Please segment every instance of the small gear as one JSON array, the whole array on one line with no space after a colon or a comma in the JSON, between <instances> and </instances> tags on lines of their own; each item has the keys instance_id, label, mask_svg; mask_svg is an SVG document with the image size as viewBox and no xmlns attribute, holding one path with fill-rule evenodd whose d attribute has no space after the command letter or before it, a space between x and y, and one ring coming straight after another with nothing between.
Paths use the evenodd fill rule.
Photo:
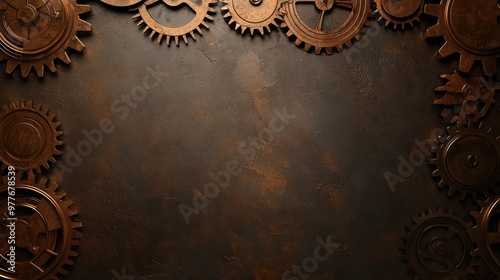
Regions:
<instances>
[{"instance_id":1,"label":"small gear","mask_svg":"<svg viewBox=\"0 0 500 280\"><path fill-rule=\"evenodd\" d=\"M408 264L408 271L414 273L414 279L435 280L462 279L466 279L467 275L473 274L473 268L478 260L470 256L470 252L474 249L474 244L469 234L472 224L466 222L461 218L454 215L452 210L444 211L441 208L436 211L430 210L413 219L413 224L410 226L406 226L406 233L401 237L404 242L402 249L404 252L404 259Z\"/></svg>"},{"instance_id":2,"label":"small gear","mask_svg":"<svg viewBox=\"0 0 500 280\"><path fill-rule=\"evenodd\" d=\"M424 34L424 38L437 37L443 37L447 41L440 49L437 55L438 58L443 58L455 53L459 53L460 57L459 70L466 73L470 71L475 61L482 61L484 68L484 72L488 75L492 75L496 74L497 64L497 59L500 58L500 23L498 20L500 13L500 4L495 0L441 0L441 4L426 4L424 9L425 13L438 18L438 23L428 29Z\"/></svg>"},{"instance_id":3,"label":"small gear","mask_svg":"<svg viewBox=\"0 0 500 280\"><path fill-rule=\"evenodd\" d=\"M444 96L434 101L434 105L443 105L448 106L443 111L441 115L452 124L459 122L466 123L469 121L476 122L486 115L491 106L495 101L494 95L496 91L500 90L500 87L494 87L488 83L486 79L480 75L475 74L467 76L461 75L456 71L451 75L441 75L440 78L448 80L447 84L434 89L438 92L445 92Z\"/></svg>"},{"instance_id":4,"label":"small gear","mask_svg":"<svg viewBox=\"0 0 500 280\"><path fill-rule=\"evenodd\" d=\"M431 175L441 178L439 185L440 188L449 187L448 195L453 196L456 192L460 192L460 199L464 201L467 195L471 195L474 201L478 199L478 194L482 194L485 198L491 195L489 191L496 193L500 191L498 184L500 177L500 137L496 137L491 133L491 129L485 130L480 122L477 128L473 123L469 123L467 127L459 124L457 129L448 128L449 135L443 142L442 146L432 150L437 155L429 163L438 167Z\"/></svg>"},{"instance_id":5,"label":"small gear","mask_svg":"<svg viewBox=\"0 0 500 280\"><path fill-rule=\"evenodd\" d=\"M362 33L366 33L366 27L372 26L368 19L372 13L371 10L371 0L290 0L283 3L283 13L284 21L281 25L281 27L288 30L286 34L288 38L295 37L295 45L299 47L303 46L304 51L309 51L313 46L315 54L321 54L323 48L327 54L332 54L335 47L338 52L341 52L345 46L351 47L353 43L353 39L360 40ZM336 9L349 9L350 15L346 21L340 27L330 30L323 30L324 17L326 13ZM307 24L300 15L297 4L314 4L316 8L320 13L316 26L312 27Z\"/></svg>"},{"instance_id":6,"label":"small gear","mask_svg":"<svg viewBox=\"0 0 500 280\"><path fill-rule=\"evenodd\" d=\"M241 29L241 34L244 34L248 29L252 37L256 29L261 35L265 35L264 30L265 28L270 34L272 25L279 28L277 21L283 21L283 19L280 10L283 0L220 0L220 2L224 4L221 8L221 12L225 12L224 18L229 19L228 25L232 25L234 23L235 30Z\"/></svg>"},{"instance_id":7,"label":"small gear","mask_svg":"<svg viewBox=\"0 0 500 280\"><path fill-rule=\"evenodd\" d=\"M181 37L187 46L188 43L187 35L190 35L195 41L196 39L194 31L196 30L202 36L202 31L200 27L203 26L208 29L209 27L206 20L213 21L214 19L211 14L215 14L217 10L211 6L217 4L217 0L198 0L199 5L191 0L148 0L142 4L139 8L135 9L139 12L132 18L140 21L136 24L139 26L144 26L143 33L151 31L150 38L153 39L155 35L158 35L157 40L160 44L165 36L166 44L170 45L172 37L178 47L179 43L179 37ZM194 11L196 15L189 23L178 27L172 27L166 26L157 21L149 12L148 8L160 3L164 3L167 7L174 8L179 7L184 4L186 5Z\"/></svg>"},{"instance_id":8,"label":"small gear","mask_svg":"<svg viewBox=\"0 0 500 280\"><path fill-rule=\"evenodd\" d=\"M0 1L0 61L7 60L6 71L9 75L20 65L22 77L27 78L33 67L39 77L43 77L45 65L52 73L57 71L54 60L58 58L67 64L71 62L66 52L68 48L80 51L84 50L84 46L77 36L77 31L91 31L91 25L78 17L80 15L91 11L91 7L87 5L78 5L75 0L55 0L51 1L37 0L17 0L7 1Z\"/></svg>"},{"instance_id":9,"label":"small gear","mask_svg":"<svg viewBox=\"0 0 500 280\"><path fill-rule=\"evenodd\" d=\"M56 116L46 108L42 108L40 104L34 105L32 101L24 102L12 103L8 106L4 106L0 112L0 170L6 169L10 165L23 172L35 170L40 174L42 165L46 169L50 168L49 163L55 163L54 155L59 155L62 153L57 148L64 143L58 139L64 133L58 130L60 123L54 121Z\"/></svg>"},{"instance_id":10,"label":"small gear","mask_svg":"<svg viewBox=\"0 0 500 280\"><path fill-rule=\"evenodd\" d=\"M403 30L408 23L412 28L415 22L420 22L420 15L422 14L425 2L424 0L408 0L404 1L400 0L375 0L376 6L377 8L374 14L379 16L378 22L379 21L385 20L385 26L387 27L392 23L395 30L400 26Z\"/></svg>"},{"instance_id":11,"label":"small gear","mask_svg":"<svg viewBox=\"0 0 500 280\"><path fill-rule=\"evenodd\" d=\"M0 187L0 209L1 213L0 224L0 256L0 279L45 279L50 280L59 278L59 276L68 274L67 267L73 265L74 259L77 255L76 249L80 241L82 224L75 220L76 211L70 198L63 192L58 190L57 184L44 178L37 180L31 172L27 178L21 178L18 173L16 177L15 195L16 205L14 214L17 219L15 223L16 241L16 272L14 273L8 270L9 266L6 255L11 250L7 240L10 230L7 226L11 221L7 219L11 217L8 207L8 199L9 193L7 177L3 178Z\"/></svg>"},{"instance_id":12,"label":"small gear","mask_svg":"<svg viewBox=\"0 0 500 280\"><path fill-rule=\"evenodd\" d=\"M500 196L489 198L485 201L478 201L479 206L481 207L481 211L471 211L470 215L477 220L477 225L470 230L470 234L477 245L477 249L472 252L472 255L476 257L481 257L492 271L498 276L500 276L500 207L499 209L500 201Z\"/></svg>"}]
</instances>

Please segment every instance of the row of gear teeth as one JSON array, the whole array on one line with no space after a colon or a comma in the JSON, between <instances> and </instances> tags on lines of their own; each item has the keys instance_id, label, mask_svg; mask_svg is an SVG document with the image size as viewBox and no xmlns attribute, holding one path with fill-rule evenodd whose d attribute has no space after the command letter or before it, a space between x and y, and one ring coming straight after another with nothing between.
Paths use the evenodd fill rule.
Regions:
<instances>
[{"instance_id":1,"label":"row of gear teeth","mask_svg":"<svg viewBox=\"0 0 500 280\"><path fill-rule=\"evenodd\" d=\"M393 0L375 0L376 9L373 16L378 16L378 21L380 22L385 21L385 26L388 27L392 24L395 29L399 28L404 29L408 25L413 28L415 23L420 21L420 17L423 11L425 0L409 0L405 1Z\"/></svg>"}]
</instances>

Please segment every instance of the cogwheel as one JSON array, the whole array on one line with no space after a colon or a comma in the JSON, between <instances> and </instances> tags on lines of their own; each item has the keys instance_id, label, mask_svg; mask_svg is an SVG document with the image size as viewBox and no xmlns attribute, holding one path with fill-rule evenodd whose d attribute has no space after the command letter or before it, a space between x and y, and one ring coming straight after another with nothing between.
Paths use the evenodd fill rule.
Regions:
<instances>
[{"instance_id":1,"label":"cogwheel","mask_svg":"<svg viewBox=\"0 0 500 280\"><path fill-rule=\"evenodd\" d=\"M485 201L478 201L479 206L481 207L481 211L471 211L470 215L477 220L477 225L470 230L470 234L474 241L477 245L477 249L473 251L471 255L478 257L482 257L485 262L488 266L496 275L500 276L500 207L499 209L500 201L500 197L498 196L493 198L489 198Z\"/></svg>"},{"instance_id":2,"label":"cogwheel","mask_svg":"<svg viewBox=\"0 0 500 280\"><path fill-rule=\"evenodd\" d=\"M157 39L160 44L165 35L167 45L169 45L173 36L176 45L179 46L179 37L181 37L187 46L188 42L187 37L188 33L196 41L195 30L201 35L202 35L201 25L208 29L209 27L205 20L213 21L215 19L209 14L215 14L216 10L211 6L217 4L217 0L199 0L200 5L193 2L190 0L164 0L160 1L156 0L148 0L136 9L138 13L132 17L140 22L136 23L139 27L144 25L143 34L151 30L150 37L152 40L157 33L158 35ZM174 8L185 4L195 12L195 17L188 23L179 27L171 27L160 24L149 12L147 8L159 3L164 3L168 7Z\"/></svg>"},{"instance_id":3,"label":"cogwheel","mask_svg":"<svg viewBox=\"0 0 500 280\"><path fill-rule=\"evenodd\" d=\"M441 78L448 80L447 84L434 89L438 92L446 92L443 97L434 101L434 105L443 105L447 106L442 113L441 116L453 124L458 122L465 123L469 121L476 122L485 116L491 106L495 101L494 95L496 91L500 90L500 87L494 87L486 81L484 77L476 74L468 76L463 76L456 71L451 75L440 75Z\"/></svg>"},{"instance_id":4,"label":"cogwheel","mask_svg":"<svg viewBox=\"0 0 500 280\"><path fill-rule=\"evenodd\" d=\"M51 1L37 0L18 0L6 1L0 1L0 61L7 60L6 71L9 75L20 65L22 77L27 78L32 68L34 68L39 77L43 77L45 65L52 73L57 71L53 60L58 58L67 64L71 62L66 52L68 47L81 52L85 47L76 35L78 31L91 31L91 25L80 19L79 15L91 11L91 7L87 5L79 5L73 0L55 0Z\"/></svg>"},{"instance_id":5,"label":"cogwheel","mask_svg":"<svg viewBox=\"0 0 500 280\"><path fill-rule=\"evenodd\" d=\"M484 72L488 75L492 75L496 74L497 64L497 59L500 58L500 23L497 18L500 16L500 4L495 0L441 0L441 4L426 4L424 9L425 13L439 18L437 24L429 28L424 34L424 38L435 37L444 37L446 43L438 50L437 58L443 58L455 53L459 53L460 57L459 70L466 73L470 71L475 61L482 61L484 68Z\"/></svg>"},{"instance_id":6,"label":"cogwheel","mask_svg":"<svg viewBox=\"0 0 500 280\"><path fill-rule=\"evenodd\" d=\"M470 256L470 252L474 249L474 245L468 231L471 229L472 224L463 222L464 220L454 215L452 210L444 211L441 208L436 211L431 210L421 213L419 217L413 219L413 224L409 226L405 226L406 232L402 237L404 243L401 249L405 252L403 258L408 264L408 272L414 272L414 279L434 280L465 279L467 275L474 273L473 268L478 260Z\"/></svg>"},{"instance_id":7,"label":"cogwheel","mask_svg":"<svg viewBox=\"0 0 500 280\"><path fill-rule=\"evenodd\" d=\"M16 177L15 195L16 203L15 212L16 222L16 273L8 271L9 266L6 255L11 251L6 239L10 234L10 229L6 226L12 222L7 219L11 217L8 207L8 193L13 190L8 188L7 177L2 178L0 186L0 209L1 213L0 228L0 279L24 279L28 280L45 279L50 280L59 278L59 276L68 274L67 267L74 264L74 259L77 255L76 248L81 237L81 230L82 224L74 219L77 212L73 207L73 201L63 192L58 190L57 184L42 178L37 181L35 177L31 172L26 178L21 178L18 173Z\"/></svg>"},{"instance_id":8,"label":"cogwheel","mask_svg":"<svg viewBox=\"0 0 500 280\"><path fill-rule=\"evenodd\" d=\"M408 0L404 1L400 0L375 0L376 5L377 9L374 13L379 15L379 21L385 20L385 26L387 27L392 23L395 30L399 25L404 30L406 23L413 27L414 22L420 22L420 15L422 14L425 2L424 0Z\"/></svg>"},{"instance_id":9,"label":"cogwheel","mask_svg":"<svg viewBox=\"0 0 500 280\"><path fill-rule=\"evenodd\" d=\"M54 121L56 116L46 108L42 108L40 104L34 105L32 101L24 102L12 103L8 106L4 106L0 112L0 170L6 169L9 166L13 166L21 172L35 170L40 174L42 165L45 169L49 169L49 163L55 162L54 155L59 155L62 153L56 148L64 143L58 139L64 133L58 130L60 123Z\"/></svg>"},{"instance_id":10,"label":"cogwheel","mask_svg":"<svg viewBox=\"0 0 500 280\"><path fill-rule=\"evenodd\" d=\"M282 21L283 19L279 10L283 1L284 0L220 0L220 2L224 4L221 8L221 10L224 14L224 18L229 19L228 24L232 26L233 22L235 30L241 29L241 34L244 34L246 30L249 30L252 37L256 29L262 35L264 35L264 27L270 34L271 30L270 26L273 25L279 28L277 21Z\"/></svg>"},{"instance_id":11,"label":"cogwheel","mask_svg":"<svg viewBox=\"0 0 500 280\"><path fill-rule=\"evenodd\" d=\"M481 122L477 128L470 121L468 126L463 126L458 123L458 128L455 132L450 126L448 129L449 135L440 147L432 150L437 156L430 160L430 164L437 166L437 168L432 175L441 178L439 185L440 188L449 187L448 195L453 196L456 192L460 192L460 199L465 200L467 194L471 195L474 201L476 201L479 193L486 197L490 196L489 191L496 193L500 190L498 183L500 179L500 137L495 138L490 129L486 130L482 128Z\"/></svg>"},{"instance_id":12,"label":"cogwheel","mask_svg":"<svg viewBox=\"0 0 500 280\"><path fill-rule=\"evenodd\" d=\"M332 54L334 46L340 53L345 45L351 48L353 39L360 40L362 33L366 33L366 26L372 26L368 19L371 14L371 0L290 0L283 3L283 13L284 21L281 25L281 27L288 30L286 34L288 38L295 37L295 45L299 47L303 46L304 51L309 51L314 45L314 52L320 55L324 48L327 54ZM337 28L332 30L323 30L324 18L326 13L336 9L349 9L350 15L344 24ZM315 27L310 27L302 18L299 13L297 6L299 4L313 4L320 14Z\"/></svg>"}]
</instances>

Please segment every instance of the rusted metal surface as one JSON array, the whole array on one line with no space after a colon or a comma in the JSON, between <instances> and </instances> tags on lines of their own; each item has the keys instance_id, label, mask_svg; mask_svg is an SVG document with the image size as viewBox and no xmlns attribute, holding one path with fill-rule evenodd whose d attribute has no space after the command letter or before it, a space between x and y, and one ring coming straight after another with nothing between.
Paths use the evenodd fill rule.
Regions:
<instances>
[{"instance_id":1,"label":"rusted metal surface","mask_svg":"<svg viewBox=\"0 0 500 280\"><path fill-rule=\"evenodd\" d=\"M48 73L42 81L32 75L24 80L18 75L0 74L0 105L21 99L41 103L57 115L62 124L64 147L51 171L41 170L44 176L57 180L64 190L71 194L84 225L78 258L67 279L289 279L305 277L309 279L412 279L400 257L402 226L425 209L452 208L456 217L466 217L475 206L472 200L446 196L431 176L434 167L424 162L409 167L402 181L391 189L384 177L385 171L398 172L404 158L420 147L416 140L426 139L435 128L445 128L439 108L433 106L434 88L445 84L437 78L457 65L454 59L438 61L431 56L439 46L418 37L429 25L426 21L407 32L386 32L376 25L369 29L361 42L345 52L331 56L315 56L290 47L289 39L275 31L264 38L244 37L229 31L221 16L199 42L188 47L165 47L139 39L142 35L127 13L119 13L107 5L96 3L90 19L96 32L85 38L87 48L82 55L75 55L71 66L60 65L57 73ZM500 119L497 107L493 105L483 122L494 127ZM224 185L217 193L208 188L209 198L203 199L192 190L204 191L212 183ZM179 210L180 204L197 209L188 219ZM491 272L475 270L474 277L482 279ZM83 143L90 143L90 153L81 153ZM223 171L230 175L228 183Z\"/></svg>"}]
</instances>

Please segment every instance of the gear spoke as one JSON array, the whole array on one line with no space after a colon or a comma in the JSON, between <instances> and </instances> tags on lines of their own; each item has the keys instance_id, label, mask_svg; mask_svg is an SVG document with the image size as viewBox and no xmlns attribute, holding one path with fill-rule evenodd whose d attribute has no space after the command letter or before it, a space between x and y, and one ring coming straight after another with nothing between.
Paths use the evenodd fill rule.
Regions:
<instances>
[{"instance_id":1,"label":"gear spoke","mask_svg":"<svg viewBox=\"0 0 500 280\"><path fill-rule=\"evenodd\" d=\"M352 1L348 0L338 0L334 1L334 5L348 9L351 9L351 11L354 7L354 3Z\"/></svg>"},{"instance_id":2,"label":"gear spoke","mask_svg":"<svg viewBox=\"0 0 500 280\"><path fill-rule=\"evenodd\" d=\"M448 231L444 237L446 240L450 241L452 237L456 235L458 233L452 228L448 228Z\"/></svg>"},{"instance_id":3,"label":"gear spoke","mask_svg":"<svg viewBox=\"0 0 500 280\"><path fill-rule=\"evenodd\" d=\"M316 28L316 30L321 31L323 26L324 16L326 12L325 10L322 10L321 14L320 14Z\"/></svg>"}]
</instances>

